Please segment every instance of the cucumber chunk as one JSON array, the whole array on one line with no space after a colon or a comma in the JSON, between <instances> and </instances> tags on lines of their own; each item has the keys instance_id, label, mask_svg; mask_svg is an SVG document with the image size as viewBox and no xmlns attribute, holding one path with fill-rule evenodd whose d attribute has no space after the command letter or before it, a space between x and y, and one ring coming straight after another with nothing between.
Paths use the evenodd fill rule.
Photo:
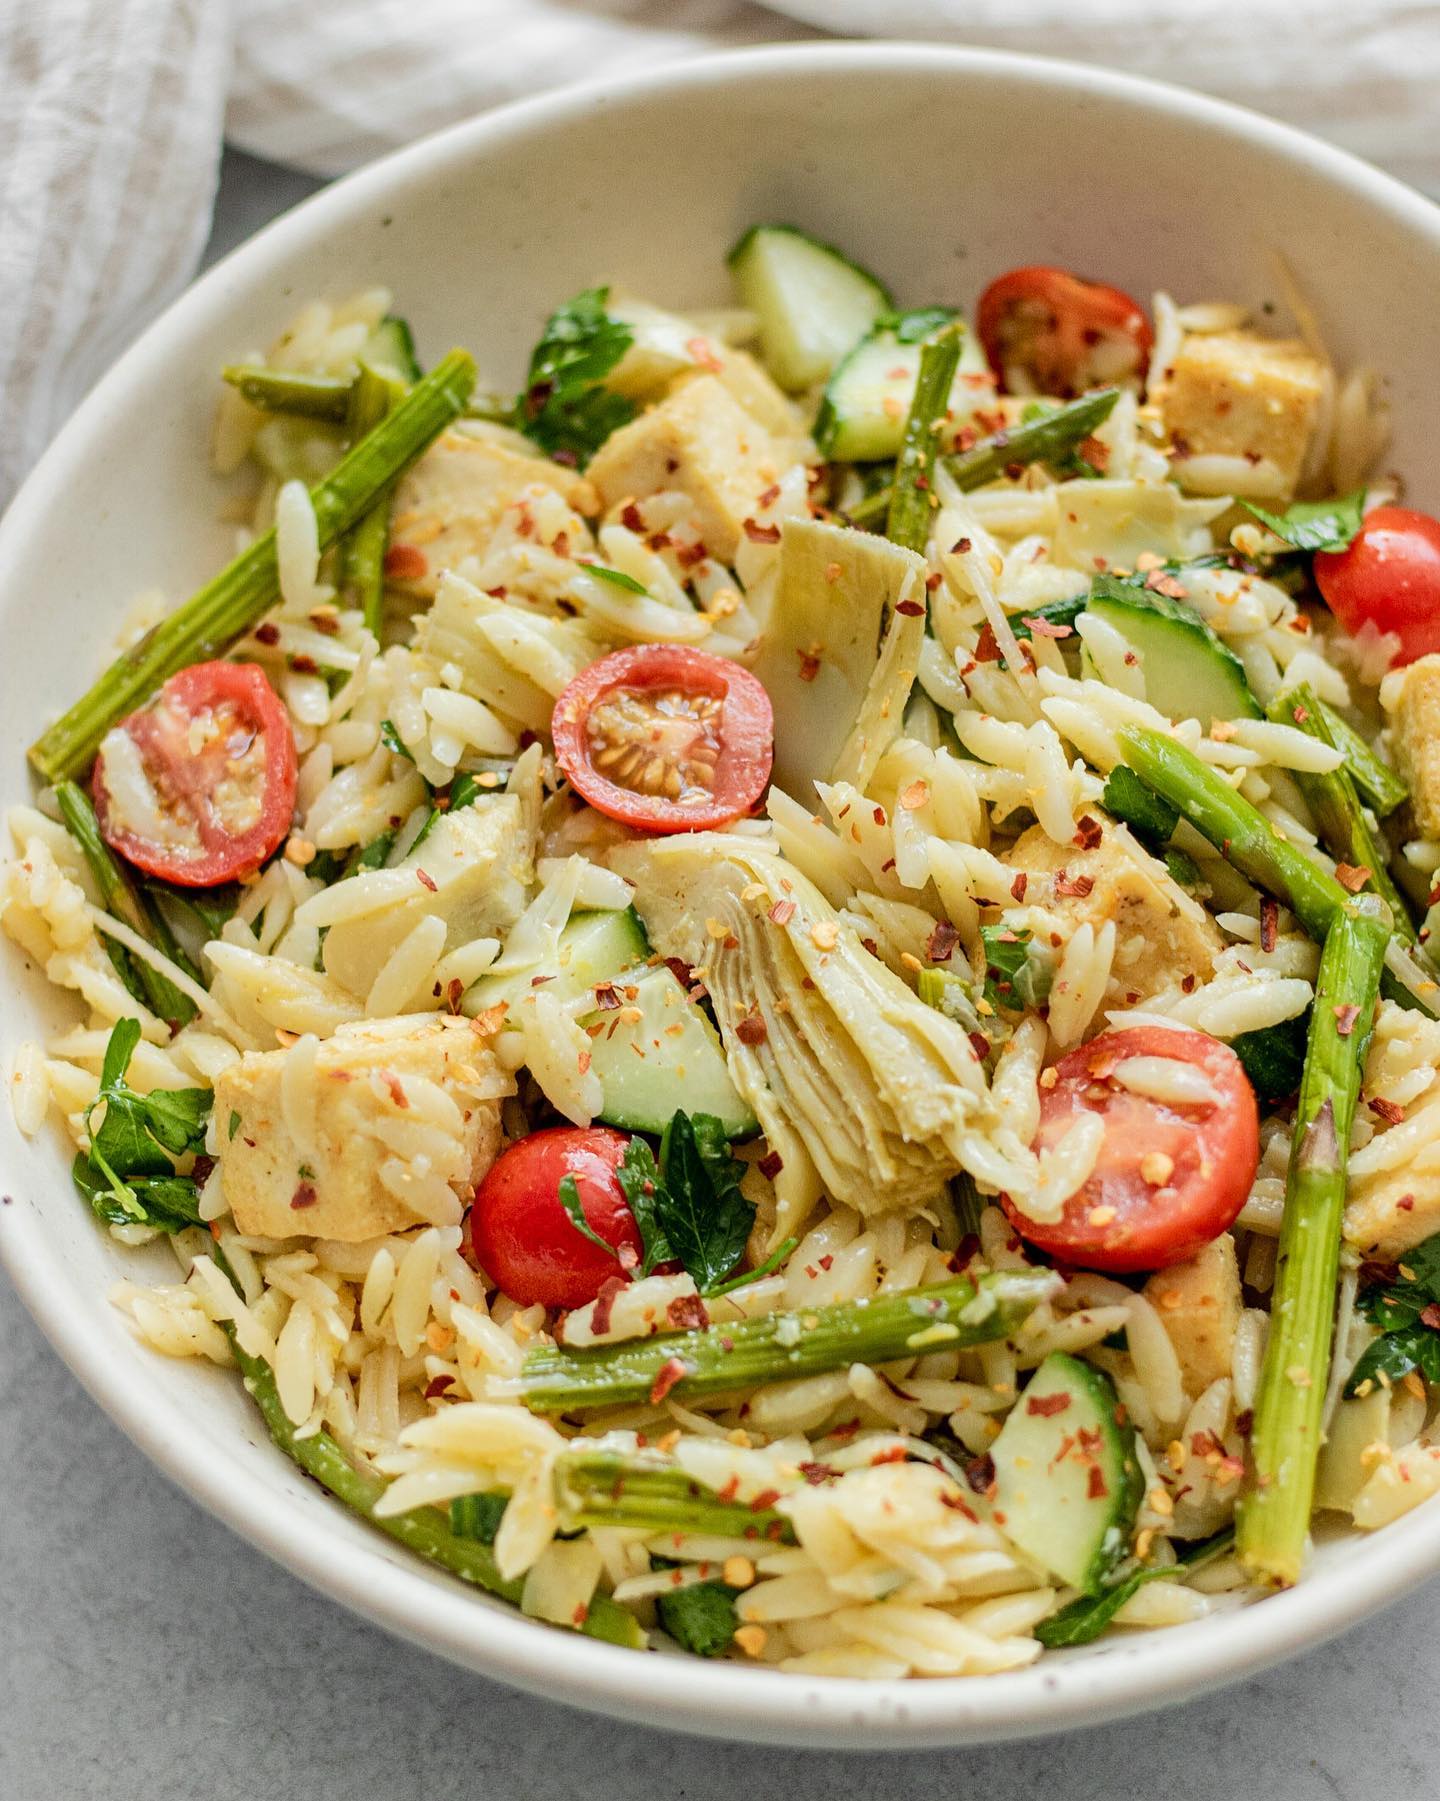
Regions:
<instances>
[{"instance_id":1,"label":"cucumber chunk","mask_svg":"<svg viewBox=\"0 0 1440 1801\"><path fill-rule=\"evenodd\" d=\"M742 237L728 256L741 302L759 316L762 360L781 387L797 392L824 381L839 360L894 303L877 277L847 259L840 251L788 225L755 225Z\"/></svg>"},{"instance_id":2,"label":"cucumber chunk","mask_svg":"<svg viewBox=\"0 0 1440 1801\"><path fill-rule=\"evenodd\" d=\"M1110 579L1095 583L1085 611L1118 630L1142 663L1147 701L1174 721L1195 718L1207 732L1215 719L1262 718L1262 711L1251 692L1240 659L1188 604L1159 593Z\"/></svg>"},{"instance_id":3,"label":"cucumber chunk","mask_svg":"<svg viewBox=\"0 0 1440 1801\"><path fill-rule=\"evenodd\" d=\"M363 353L363 360L380 371L394 376L408 385L421 379L422 371L416 355L411 328L405 319L397 315L385 315L374 329Z\"/></svg>"},{"instance_id":4,"label":"cucumber chunk","mask_svg":"<svg viewBox=\"0 0 1440 1801\"><path fill-rule=\"evenodd\" d=\"M833 460L865 462L893 458L898 454L916 383L923 344L940 328L961 316L951 308L933 307L883 317L843 358L829 379L815 425L815 440L823 455ZM986 369L983 354L972 334L966 333L949 407L954 417L968 416L977 395L970 378Z\"/></svg>"},{"instance_id":5,"label":"cucumber chunk","mask_svg":"<svg viewBox=\"0 0 1440 1801\"><path fill-rule=\"evenodd\" d=\"M631 906L620 910L598 910L576 914L564 927L559 938L559 973L545 984L546 991L562 1001L572 999L598 983L608 980L649 954L649 942L639 917ZM502 1001L514 1003L532 990L532 976L545 971L528 967L482 974L464 995L463 1010L473 1016Z\"/></svg>"},{"instance_id":6,"label":"cucumber chunk","mask_svg":"<svg viewBox=\"0 0 1440 1801\"><path fill-rule=\"evenodd\" d=\"M1124 1419L1113 1385L1105 1374L1068 1353L1052 1353L1040 1366L1007 1418L991 1450L995 1471L994 1521L1023 1553L1067 1585L1089 1595L1098 1592L1111 1572L1128 1554L1143 1487L1133 1428Z\"/></svg>"},{"instance_id":7,"label":"cucumber chunk","mask_svg":"<svg viewBox=\"0 0 1440 1801\"><path fill-rule=\"evenodd\" d=\"M758 1121L735 1089L718 1035L702 1008L689 1000L682 985L668 967L657 964L615 978L624 1006L587 1014L579 1020L583 1029L601 1028L591 1040L591 1073L598 1077L605 1095L599 1119L623 1129L659 1134L677 1111L715 1115L731 1139L749 1138L759 1131Z\"/></svg>"}]
</instances>

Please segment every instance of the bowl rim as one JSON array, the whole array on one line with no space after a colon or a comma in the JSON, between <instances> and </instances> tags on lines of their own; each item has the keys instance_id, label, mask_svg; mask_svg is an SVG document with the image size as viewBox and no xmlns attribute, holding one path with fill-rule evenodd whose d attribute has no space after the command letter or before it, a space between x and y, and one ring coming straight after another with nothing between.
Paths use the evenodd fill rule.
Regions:
<instances>
[{"instance_id":1,"label":"bowl rim","mask_svg":"<svg viewBox=\"0 0 1440 1801\"><path fill-rule=\"evenodd\" d=\"M880 1750L1001 1741L1106 1721L1200 1695L1262 1669L1347 1628L1440 1568L1440 1505L1425 1506L1364 1541L1342 1564L1259 1606L1125 1640L1083 1657L1052 1656L1027 1669L987 1677L876 1681L782 1675L765 1669L660 1655L647 1662L640 1694L634 1653L526 1619L392 1551L378 1536L357 1555L354 1540L328 1530L329 1507L298 1507L245 1465L210 1458L202 1440L167 1435L149 1389L128 1387L107 1361L89 1313L71 1314L46 1278L55 1255L36 1209L15 1208L0 1239L0 1255L25 1306L78 1380L156 1467L214 1516L311 1586L397 1635L490 1677L540 1696L644 1724L772 1744ZM1440 206L1346 152L1243 108L1163 83L1052 58L916 42L853 41L754 48L692 58L519 101L446 128L339 179L261 229L194 282L141 333L90 391L33 468L0 522L0 567L14 565L20 544L62 500L73 471L172 335L198 332L231 309L235 289L255 282L321 226L341 226L383 196L401 194L414 176L464 164L504 140L542 134L556 124L665 91L719 89L757 75L797 79L863 69L874 76L948 73L1115 101L1210 129L1270 156L1309 168L1440 250Z\"/></svg>"}]
</instances>

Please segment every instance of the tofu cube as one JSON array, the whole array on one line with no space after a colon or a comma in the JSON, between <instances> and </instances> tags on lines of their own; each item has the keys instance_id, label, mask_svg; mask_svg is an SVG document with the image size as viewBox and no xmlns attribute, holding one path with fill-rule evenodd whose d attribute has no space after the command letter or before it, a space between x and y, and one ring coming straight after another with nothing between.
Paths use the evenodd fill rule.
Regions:
<instances>
[{"instance_id":1,"label":"tofu cube","mask_svg":"<svg viewBox=\"0 0 1440 1801\"><path fill-rule=\"evenodd\" d=\"M1431 653L1388 676L1381 694L1390 713L1397 767L1411 789L1411 803L1420 836L1440 838L1440 654Z\"/></svg>"},{"instance_id":2,"label":"tofu cube","mask_svg":"<svg viewBox=\"0 0 1440 1801\"><path fill-rule=\"evenodd\" d=\"M366 996L386 959L423 917L440 916L446 923L445 951L487 935L503 935L523 911L532 864L519 797L501 795L441 816L420 845L395 868L353 876L313 897L301 911L302 922L327 927L322 953L324 971L361 1000Z\"/></svg>"},{"instance_id":3,"label":"tofu cube","mask_svg":"<svg viewBox=\"0 0 1440 1801\"><path fill-rule=\"evenodd\" d=\"M1440 1172L1404 1167L1352 1182L1343 1220L1344 1238L1368 1258L1383 1262L1400 1258L1440 1230Z\"/></svg>"},{"instance_id":4,"label":"tofu cube","mask_svg":"<svg viewBox=\"0 0 1440 1801\"><path fill-rule=\"evenodd\" d=\"M1189 335L1184 341L1165 380L1162 403L1165 426L1175 445L1174 470L1182 485L1198 492L1228 491L1223 474L1217 484L1205 479L1203 462L1188 468L1192 460L1213 457L1240 458L1252 465L1253 475L1244 492L1288 500L1298 483L1323 399L1326 371L1300 341L1267 339L1246 331Z\"/></svg>"},{"instance_id":5,"label":"tofu cube","mask_svg":"<svg viewBox=\"0 0 1440 1801\"><path fill-rule=\"evenodd\" d=\"M506 433L504 442L453 430L445 432L398 484L392 508L389 578L408 592L422 597L433 597L442 575L468 557L483 555L507 510L549 492L557 492L576 514L572 535L588 543L588 531L579 515L599 510L595 492L588 480L537 454L529 454L516 447L525 441Z\"/></svg>"},{"instance_id":6,"label":"tofu cube","mask_svg":"<svg viewBox=\"0 0 1440 1801\"><path fill-rule=\"evenodd\" d=\"M317 1046L310 1039L284 1050L247 1053L221 1073L215 1084L216 1117L221 1123L221 1179L225 1199L241 1232L264 1237L314 1236L354 1242L451 1216L458 1221L463 1200L501 1149L501 1100L514 1089L474 1022L443 1015L423 1015L400 1019L346 1024Z\"/></svg>"},{"instance_id":7,"label":"tofu cube","mask_svg":"<svg viewBox=\"0 0 1440 1801\"><path fill-rule=\"evenodd\" d=\"M742 536L745 521L759 511L759 496L782 477L787 461L771 433L740 404L718 376L704 375L684 381L670 396L612 435L588 465L588 475L606 508L666 491L684 492L694 504L697 527L709 553L723 562L731 561Z\"/></svg>"},{"instance_id":8,"label":"tofu cube","mask_svg":"<svg viewBox=\"0 0 1440 1801\"><path fill-rule=\"evenodd\" d=\"M1155 1308L1176 1352L1186 1393L1194 1400L1217 1379L1231 1375L1233 1344L1243 1305L1240 1280L1233 1236L1224 1233L1192 1259L1157 1272L1145 1283L1144 1294Z\"/></svg>"},{"instance_id":9,"label":"tofu cube","mask_svg":"<svg viewBox=\"0 0 1440 1801\"><path fill-rule=\"evenodd\" d=\"M1162 863L1147 854L1126 830L1110 830L1102 844L1088 851L1057 843L1036 825L1020 836L1005 861L1029 875L1024 902L1060 916L1076 928L1088 921L1097 932L1106 921L1113 921L1117 932L1111 982L1126 1005L1134 1005L1189 978L1207 980L1224 939L1208 913L1174 881Z\"/></svg>"}]
</instances>

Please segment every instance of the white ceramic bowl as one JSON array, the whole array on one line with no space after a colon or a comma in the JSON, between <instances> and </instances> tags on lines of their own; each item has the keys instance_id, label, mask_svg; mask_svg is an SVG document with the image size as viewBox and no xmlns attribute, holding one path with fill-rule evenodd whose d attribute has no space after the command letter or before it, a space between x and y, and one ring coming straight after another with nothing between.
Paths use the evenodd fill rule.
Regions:
<instances>
[{"instance_id":1,"label":"white ceramic bowl","mask_svg":"<svg viewBox=\"0 0 1440 1801\"><path fill-rule=\"evenodd\" d=\"M1036 260L1076 267L1146 296L1158 284L1183 297L1277 298L1272 251L1281 250L1313 297L1338 357L1374 361L1388 374L1396 416L1394 460L1422 504L1440 501L1433 446L1440 391L1434 297L1440 286L1440 210L1370 169L1295 132L1205 99L1080 67L933 47L871 45L787 49L723 57L510 108L417 145L313 198L214 269L126 354L67 425L0 526L0 642L5 643L0 796L25 796L24 745L101 665L119 612L137 590L159 584L177 601L228 554L204 455L219 365L272 334L304 296L391 284L429 359L459 341L499 383L516 381L540 320L557 301L604 275L665 303L712 303L726 294L722 256L744 225L765 217L798 221L881 271L906 301L967 300L997 271ZM103 1297L136 1259L106 1241L72 1191L58 1135L24 1143L0 1106L0 1250L24 1299L71 1368L139 1446L187 1492L311 1584L404 1636L491 1677L634 1720L751 1740L871 1748L963 1743L1055 1730L1194 1695L1317 1642L1440 1569L1440 1502L1374 1537L1325 1546L1305 1584L1262 1605L1161 1634L1136 1635L988 1680L860 1684L626 1652L533 1623L426 1568L347 1515L278 1456L232 1377L145 1351ZM60 1023L66 1007L7 947L3 1051Z\"/></svg>"}]
</instances>

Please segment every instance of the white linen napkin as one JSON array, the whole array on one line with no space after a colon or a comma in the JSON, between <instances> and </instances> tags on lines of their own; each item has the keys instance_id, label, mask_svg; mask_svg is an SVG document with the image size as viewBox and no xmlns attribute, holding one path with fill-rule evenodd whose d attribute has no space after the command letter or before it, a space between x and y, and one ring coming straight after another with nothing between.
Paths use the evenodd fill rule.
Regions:
<instances>
[{"instance_id":1,"label":"white linen napkin","mask_svg":"<svg viewBox=\"0 0 1440 1801\"><path fill-rule=\"evenodd\" d=\"M261 156L332 176L436 128L512 98L719 48L829 34L933 38L1070 56L1191 84L1308 126L1431 190L1440 190L1440 143L1434 98L1440 67L1440 0L898 0L404 0L0 0L0 504L96 376L191 276L208 224L222 135Z\"/></svg>"}]
</instances>

